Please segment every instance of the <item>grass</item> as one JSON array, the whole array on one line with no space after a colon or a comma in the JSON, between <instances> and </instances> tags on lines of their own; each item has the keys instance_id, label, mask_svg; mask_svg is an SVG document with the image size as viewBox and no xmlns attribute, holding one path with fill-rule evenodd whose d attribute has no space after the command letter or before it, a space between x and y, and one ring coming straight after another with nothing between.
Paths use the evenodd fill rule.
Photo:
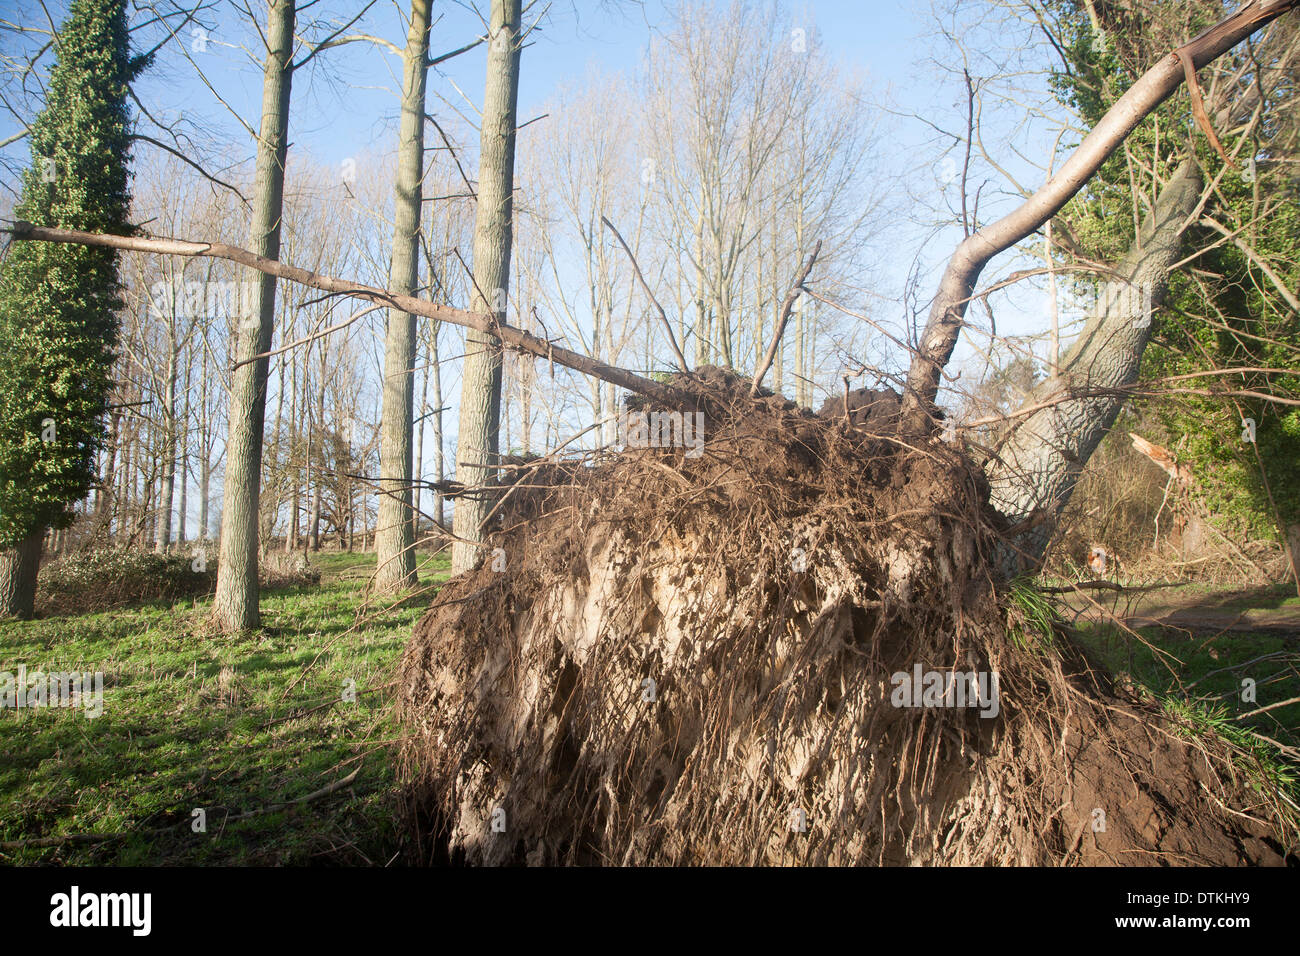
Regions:
<instances>
[{"instance_id":1,"label":"grass","mask_svg":"<svg viewBox=\"0 0 1300 956\"><path fill-rule=\"evenodd\" d=\"M1294 636L1279 632L1259 633L1227 632L1205 636L1157 626L1136 629L1140 639L1112 623L1086 623L1075 629L1076 639L1110 670L1162 699L1171 697L1212 709L1222 706L1237 726L1261 731L1290 745L1300 745L1300 702L1240 720L1234 719L1258 708L1300 696L1300 653ZM1244 680L1253 681L1254 701L1243 699Z\"/></svg>"},{"instance_id":2,"label":"grass","mask_svg":"<svg viewBox=\"0 0 1300 956\"><path fill-rule=\"evenodd\" d=\"M402 602L367 600L362 588L375 555L323 554L312 558L322 571L321 584L263 592L263 629L234 636L216 635L207 623L211 599L161 602L94 614L0 624L0 671L90 670L104 672L103 714L90 720L82 710L38 709L0 712L0 842L95 834L127 834L126 838L0 850L0 862L82 864L225 864L386 863L399 849L392 823L394 786L384 743L393 737L385 686L413 625L447 570L447 558L424 559L420 592ZM317 799L277 809L356 771L352 785ZM206 813L206 832L195 832L195 809Z\"/></svg>"},{"instance_id":3,"label":"grass","mask_svg":"<svg viewBox=\"0 0 1300 956\"><path fill-rule=\"evenodd\" d=\"M1158 703L1180 733L1188 737L1216 738L1227 744L1232 761L1256 790L1269 796L1292 828L1300 821L1300 714L1300 703L1282 704L1300 697L1300 652L1295 634L1279 628L1257 633L1223 630L1209 633L1158 625L1128 629L1118 623L1093 616L1068 629L1074 640L1122 684ZM1239 611L1291 608L1300 604L1287 584L1238 592L1187 585L1161 592L1160 598L1169 605ZM1035 624L1040 619L1042 595L1027 582L1012 588L1012 607Z\"/></svg>"},{"instance_id":4,"label":"grass","mask_svg":"<svg viewBox=\"0 0 1300 956\"><path fill-rule=\"evenodd\" d=\"M1137 629L1138 638L1114 624L1093 622L1075 629L1075 639L1124 683L1131 683L1140 694L1148 695L1191 736L1214 734L1229 744L1236 755L1233 760L1259 788L1263 782L1287 792L1294 809L1300 801L1294 748L1300 747L1300 702L1256 713L1261 708L1300 697L1300 651L1292 634L1226 632L1208 636L1193 636L1173 628L1147 627ZM1253 700L1245 695L1249 686Z\"/></svg>"},{"instance_id":5,"label":"grass","mask_svg":"<svg viewBox=\"0 0 1300 956\"><path fill-rule=\"evenodd\" d=\"M1032 577L1022 576L1010 582L1008 595L1012 611L1008 621L1009 634L1016 645L1023 648L1043 650L1051 646L1058 619L1051 601L1034 583Z\"/></svg>"},{"instance_id":6,"label":"grass","mask_svg":"<svg viewBox=\"0 0 1300 956\"><path fill-rule=\"evenodd\" d=\"M1153 600L1170 604L1189 603L1206 603L1214 608L1244 610L1275 609L1300 609L1300 599L1297 595L1295 584L1289 581L1258 586L1226 587L1222 585L1200 582L1163 583L1155 582L1128 582L1120 575L1120 583L1133 588L1151 587L1149 594ZM1036 582L1041 585L1068 586L1091 578L1090 573L1077 568L1074 576L1041 575Z\"/></svg>"}]
</instances>

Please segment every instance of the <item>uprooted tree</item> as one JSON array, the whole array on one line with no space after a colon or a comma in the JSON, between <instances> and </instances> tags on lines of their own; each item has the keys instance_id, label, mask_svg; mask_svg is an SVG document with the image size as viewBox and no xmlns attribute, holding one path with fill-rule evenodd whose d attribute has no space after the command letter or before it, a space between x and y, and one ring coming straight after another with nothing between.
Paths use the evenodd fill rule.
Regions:
<instances>
[{"instance_id":1,"label":"uprooted tree","mask_svg":"<svg viewBox=\"0 0 1300 956\"><path fill-rule=\"evenodd\" d=\"M428 851L482 863L523 862L1279 862L1295 846L1294 810L1285 791L1243 771L1258 755L1244 744L1187 737L1149 702L1109 685L1068 642L1057 641L1049 617L1014 573L1035 563L1073 483L1135 379L1148 334L1118 295L1097 313L1052 383L1012 419L1022 422L986 473L937 434L936 394L985 264L1053 218L1147 115L1204 66L1295 7L1300 0L1255 0L1152 65L1105 114L1061 169L1018 210L966 238L947 267L902 393L848 393L815 415L726 370L702 368L660 381L601 364L479 312L467 312L304 270L222 244L79 233L18 223L14 237L229 259L264 273L466 327L637 393L629 404L655 421L671 448L643 447L591 463L546 459L521 472L491 500L488 560L451 581L421 622L401 664L399 706L410 733L401 746L413 821ZM1111 269L1119 283L1162 290L1179 248L1189 194L1199 194L1197 165L1188 159L1170 177L1132 252Z\"/></svg>"}]
</instances>

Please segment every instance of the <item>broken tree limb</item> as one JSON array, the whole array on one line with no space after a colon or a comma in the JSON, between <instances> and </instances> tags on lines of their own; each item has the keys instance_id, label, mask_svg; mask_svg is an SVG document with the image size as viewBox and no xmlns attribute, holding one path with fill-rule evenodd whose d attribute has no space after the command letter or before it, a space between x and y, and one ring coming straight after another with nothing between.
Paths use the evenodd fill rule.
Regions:
<instances>
[{"instance_id":1,"label":"broken tree limb","mask_svg":"<svg viewBox=\"0 0 1300 956\"><path fill-rule=\"evenodd\" d=\"M1159 60L1113 105L1061 167L1035 194L1006 216L972 234L960 243L947 265L931 308L919 347L910 364L902 406L902 427L907 434L926 434L934 428L933 407L942 370L950 359L962 329L967 305L981 271L992 257L1022 241L1060 211L1126 138L1156 108L1177 90L1186 78L1185 60L1199 70L1265 25L1300 6L1300 0L1252 0L1235 13Z\"/></svg>"},{"instance_id":2,"label":"broken tree limb","mask_svg":"<svg viewBox=\"0 0 1300 956\"><path fill-rule=\"evenodd\" d=\"M673 406L684 400L685 396L670 386L564 348L497 320L494 316L461 310L340 278L327 276L261 256L242 248L218 242L197 242L165 237L119 236L37 226L24 221L18 221L7 231L14 239L77 244L162 255L219 258L283 279L328 292L346 295L489 334L511 348L530 353Z\"/></svg>"},{"instance_id":3,"label":"broken tree limb","mask_svg":"<svg viewBox=\"0 0 1300 956\"><path fill-rule=\"evenodd\" d=\"M1185 81L1188 87L1194 120L1206 135L1212 146L1228 167L1236 169L1236 165L1224 150L1206 113L1203 99L1196 73L1196 68L1192 62L1189 54L1184 46L1178 52L1184 71Z\"/></svg>"},{"instance_id":4,"label":"broken tree limb","mask_svg":"<svg viewBox=\"0 0 1300 956\"><path fill-rule=\"evenodd\" d=\"M1153 443L1134 432L1130 431L1129 434L1134 448L1151 460L1181 485L1186 485L1190 483L1192 476L1191 467L1185 463L1178 462L1171 452L1162 446Z\"/></svg>"},{"instance_id":5,"label":"broken tree limb","mask_svg":"<svg viewBox=\"0 0 1300 956\"><path fill-rule=\"evenodd\" d=\"M773 337L762 363L756 371L750 395L757 395L763 378L773 363L777 350L795 302L800 294L820 252L822 242L818 240L791 288L784 301L779 319L773 333Z\"/></svg>"}]
</instances>

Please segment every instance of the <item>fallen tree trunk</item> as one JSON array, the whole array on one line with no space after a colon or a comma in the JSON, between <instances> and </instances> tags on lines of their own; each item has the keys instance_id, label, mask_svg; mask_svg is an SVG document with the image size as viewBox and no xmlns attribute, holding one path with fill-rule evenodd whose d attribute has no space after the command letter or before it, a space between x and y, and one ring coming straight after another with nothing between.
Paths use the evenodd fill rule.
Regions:
<instances>
[{"instance_id":1,"label":"fallen tree trunk","mask_svg":"<svg viewBox=\"0 0 1300 956\"><path fill-rule=\"evenodd\" d=\"M489 334L508 346L671 405L681 404L687 398L675 388L561 347L487 315L438 305L424 300L341 278L327 276L260 256L246 249L219 242L198 242L165 237L118 236L36 226L20 220L7 231L14 239L81 244L162 255L220 258L319 290L352 297Z\"/></svg>"}]
</instances>

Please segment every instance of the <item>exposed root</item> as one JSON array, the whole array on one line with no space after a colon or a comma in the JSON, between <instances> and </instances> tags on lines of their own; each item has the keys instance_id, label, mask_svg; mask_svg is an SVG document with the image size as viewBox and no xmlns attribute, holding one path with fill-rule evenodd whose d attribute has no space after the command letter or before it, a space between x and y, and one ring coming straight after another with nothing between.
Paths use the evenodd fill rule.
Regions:
<instances>
[{"instance_id":1,"label":"exposed root","mask_svg":"<svg viewBox=\"0 0 1300 956\"><path fill-rule=\"evenodd\" d=\"M1122 864L1282 862L1262 799L1233 776L1227 756L1181 738L1148 708L1114 696L1067 645L1014 641L989 567L998 532L982 476L957 450L939 442L915 449L898 444L884 425L894 410L819 418L773 396L749 399L745 382L713 369L677 383L699 393L706 440L698 458L685 449L637 448L590 467L557 468L520 479L481 567L450 582L418 625L401 664L398 708L408 731L400 757L411 815L431 855L479 864L538 863L675 864ZM959 706L898 706L901 679L918 671L978 675Z\"/></svg>"}]
</instances>

